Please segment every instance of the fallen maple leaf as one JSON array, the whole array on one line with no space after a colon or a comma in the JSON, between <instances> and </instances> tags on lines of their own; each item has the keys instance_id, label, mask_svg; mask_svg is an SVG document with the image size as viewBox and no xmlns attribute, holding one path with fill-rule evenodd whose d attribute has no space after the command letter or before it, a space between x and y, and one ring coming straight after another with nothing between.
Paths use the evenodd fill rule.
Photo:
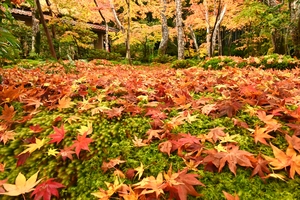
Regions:
<instances>
[{"instance_id":1,"label":"fallen maple leaf","mask_svg":"<svg viewBox=\"0 0 300 200\"><path fill-rule=\"evenodd\" d=\"M11 105L9 108L7 104L6 105L5 103L4 108L2 111L2 115L0 116L0 120L1 119L9 123L13 122L13 118L16 112L15 110L14 112L14 107Z\"/></svg>"},{"instance_id":2,"label":"fallen maple leaf","mask_svg":"<svg viewBox=\"0 0 300 200\"><path fill-rule=\"evenodd\" d=\"M34 132L35 133L39 133L44 130L39 126L41 125L36 125L34 126L29 126L30 130Z\"/></svg>"},{"instance_id":3,"label":"fallen maple leaf","mask_svg":"<svg viewBox=\"0 0 300 200\"><path fill-rule=\"evenodd\" d=\"M5 162L4 164L0 163L0 172L4 172L5 168L5 164L6 166Z\"/></svg>"},{"instance_id":4,"label":"fallen maple leaf","mask_svg":"<svg viewBox=\"0 0 300 200\"><path fill-rule=\"evenodd\" d=\"M138 176L138 180L140 180L141 176L142 176L145 169L142 163L140 163L142 164L138 167L134 169L137 173L136 172L135 176Z\"/></svg>"},{"instance_id":5,"label":"fallen maple leaf","mask_svg":"<svg viewBox=\"0 0 300 200\"><path fill-rule=\"evenodd\" d=\"M82 149L85 150L89 151L89 149L88 145L92 142L94 141L90 138L86 138L87 134L87 132L85 133L81 136L82 135L77 135L77 140L72 141L75 143L71 146L74 147L75 147L75 151L78 158L79 158L79 154Z\"/></svg>"},{"instance_id":6,"label":"fallen maple leaf","mask_svg":"<svg viewBox=\"0 0 300 200\"><path fill-rule=\"evenodd\" d=\"M112 159L108 162L103 162L101 168L102 169L104 173L109 169L114 168L116 165L127 162L123 160L120 160L119 156L118 158Z\"/></svg>"},{"instance_id":7,"label":"fallen maple leaf","mask_svg":"<svg viewBox=\"0 0 300 200\"><path fill-rule=\"evenodd\" d=\"M134 144L135 147L141 147L149 145L147 144L142 141L144 140L136 137L138 136L134 135L134 139L132 140Z\"/></svg>"},{"instance_id":8,"label":"fallen maple leaf","mask_svg":"<svg viewBox=\"0 0 300 200\"><path fill-rule=\"evenodd\" d=\"M29 147L19 154L19 155L24 154L28 152L31 153L38 149L40 149L45 143L46 145L46 140L44 138L41 140L37 138L35 138L35 143L29 144L24 146Z\"/></svg>"},{"instance_id":9,"label":"fallen maple leaf","mask_svg":"<svg viewBox=\"0 0 300 200\"><path fill-rule=\"evenodd\" d=\"M69 158L71 161L73 158L72 154L73 154L76 152L72 150L71 151L72 147L64 147L64 149L61 149L59 153L59 156L60 154L65 162L66 158Z\"/></svg>"},{"instance_id":10,"label":"fallen maple leaf","mask_svg":"<svg viewBox=\"0 0 300 200\"><path fill-rule=\"evenodd\" d=\"M170 153L172 149L172 141L171 143L168 139L167 141L163 142L158 145L159 150L164 153L167 153L169 157L170 155Z\"/></svg>"},{"instance_id":11,"label":"fallen maple leaf","mask_svg":"<svg viewBox=\"0 0 300 200\"><path fill-rule=\"evenodd\" d=\"M140 195L155 194L156 199L159 199L159 196L164 193L163 189L165 188L165 184L163 180L163 177L161 173L159 173L156 178L152 176L144 178L142 181L132 185L136 188L133 189L143 189Z\"/></svg>"},{"instance_id":12,"label":"fallen maple leaf","mask_svg":"<svg viewBox=\"0 0 300 200\"><path fill-rule=\"evenodd\" d=\"M3 186L6 191L5 193L0 193L1 194L11 196L18 196L21 194L29 193L30 192L34 190L34 187L42 180L37 180L37 177L39 172L37 172L33 175L26 181L26 177L20 172L16 178L15 183L16 184L3 184Z\"/></svg>"},{"instance_id":13,"label":"fallen maple leaf","mask_svg":"<svg viewBox=\"0 0 300 200\"><path fill-rule=\"evenodd\" d=\"M293 148L299 152L300 152L300 138L299 138L295 135L294 134L291 138L289 135L285 135L285 139L286 139L290 147Z\"/></svg>"},{"instance_id":14,"label":"fallen maple leaf","mask_svg":"<svg viewBox=\"0 0 300 200\"><path fill-rule=\"evenodd\" d=\"M49 136L51 139L52 140L48 143L54 143L56 142L58 144L63 140L66 132L64 129L64 125L62 124L60 128L53 126L53 128L55 133L54 134L50 134Z\"/></svg>"},{"instance_id":15,"label":"fallen maple leaf","mask_svg":"<svg viewBox=\"0 0 300 200\"><path fill-rule=\"evenodd\" d=\"M63 109L69 108L73 106L74 105L76 104L72 102L71 103L71 98L66 96L64 96L64 97L58 100L58 105L57 107L59 110L60 111Z\"/></svg>"},{"instance_id":16,"label":"fallen maple leaf","mask_svg":"<svg viewBox=\"0 0 300 200\"><path fill-rule=\"evenodd\" d=\"M210 129L210 131L207 135L206 139L212 139L215 144L219 138L222 137L226 136L225 132L223 130L226 128L222 127L215 127L217 128Z\"/></svg>"},{"instance_id":17,"label":"fallen maple leaf","mask_svg":"<svg viewBox=\"0 0 300 200\"><path fill-rule=\"evenodd\" d=\"M257 126L256 126L255 130L253 135L252 135L254 138L255 143L257 144L258 141L262 143L262 144L269 145L266 141L265 139L268 139L275 138L273 137L268 134L270 131L269 132L268 128L261 128Z\"/></svg>"},{"instance_id":18,"label":"fallen maple leaf","mask_svg":"<svg viewBox=\"0 0 300 200\"><path fill-rule=\"evenodd\" d=\"M222 191L226 199L227 200L240 200L239 196L236 194L234 196L224 191Z\"/></svg>"},{"instance_id":19,"label":"fallen maple leaf","mask_svg":"<svg viewBox=\"0 0 300 200\"><path fill-rule=\"evenodd\" d=\"M289 175L293 180L296 172L300 175L300 155L298 155L292 147L288 147L285 153L276 147L271 144L270 144L272 148L273 152L275 158L270 157L268 156L264 156L267 161L269 161L271 166L273 166L272 170L273 169L276 170L285 169L289 166L290 166L290 170Z\"/></svg>"},{"instance_id":20,"label":"fallen maple leaf","mask_svg":"<svg viewBox=\"0 0 300 200\"><path fill-rule=\"evenodd\" d=\"M55 197L59 198L59 194L57 190L58 188L62 188L65 187L65 186L58 182L56 182L55 183L54 178L51 178L46 181L38 185L37 186L33 192L30 196L31 197L35 196L34 197L34 200L38 200L42 198L44 199L42 200L50 200L52 195L57 196Z\"/></svg>"},{"instance_id":21,"label":"fallen maple leaf","mask_svg":"<svg viewBox=\"0 0 300 200\"><path fill-rule=\"evenodd\" d=\"M3 141L4 145L6 144L8 140L14 140L14 135L15 137L16 133L12 131L4 131L4 133L2 134L0 134L0 141Z\"/></svg>"},{"instance_id":22,"label":"fallen maple leaf","mask_svg":"<svg viewBox=\"0 0 300 200\"><path fill-rule=\"evenodd\" d=\"M265 176L265 172L267 174L270 174L271 173L268 167L269 161L266 160L262 158L263 157L259 154L256 159L251 160L251 164L252 163L254 168L252 172L251 177L255 176L257 174L262 178L266 177Z\"/></svg>"},{"instance_id":23,"label":"fallen maple leaf","mask_svg":"<svg viewBox=\"0 0 300 200\"><path fill-rule=\"evenodd\" d=\"M204 164L205 163L213 163L219 170L220 173L226 163L228 164L230 171L236 175L236 172L237 164L241 166L248 167L253 167L251 163L251 160L253 155L252 154L248 152L243 150L239 150L239 146L236 146L232 144L230 144L226 146L226 152L220 151L222 152L217 152L215 149L211 150L207 150L203 152L209 155L203 159Z\"/></svg>"},{"instance_id":24,"label":"fallen maple leaf","mask_svg":"<svg viewBox=\"0 0 300 200\"><path fill-rule=\"evenodd\" d=\"M187 199L187 195L197 196L201 196L194 188L194 186L199 185L203 186L205 187L206 186L197 179L198 175L196 174L188 174L188 169L186 168L181 171L178 171L178 173L172 173L172 166L170 166L170 168L167 173L167 175L165 172L164 176L166 180L166 191L170 191L170 197L172 197L181 200L185 200Z\"/></svg>"}]
</instances>

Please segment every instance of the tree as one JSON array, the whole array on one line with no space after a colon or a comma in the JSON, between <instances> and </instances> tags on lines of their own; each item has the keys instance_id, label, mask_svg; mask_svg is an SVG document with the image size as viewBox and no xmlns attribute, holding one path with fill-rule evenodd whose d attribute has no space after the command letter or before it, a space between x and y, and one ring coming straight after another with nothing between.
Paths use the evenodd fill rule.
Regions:
<instances>
[{"instance_id":1,"label":"tree","mask_svg":"<svg viewBox=\"0 0 300 200\"><path fill-rule=\"evenodd\" d=\"M51 54L54 59L57 59L56 53L53 45L52 39L51 37L45 21L43 13L40 2L39 0L35 0L40 17L41 21L43 25L44 29L47 39Z\"/></svg>"},{"instance_id":2,"label":"tree","mask_svg":"<svg viewBox=\"0 0 300 200\"><path fill-rule=\"evenodd\" d=\"M167 0L161 0L161 4L162 8L161 13L161 19L162 35L161 41L159 47L159 54L160 54L164 55L166 51L169 39L169 32L167 22L166 12L167 6Z\"/></svg>"},{"instance_id":3,"label":"tree","mask_svg":"<svg viewBox=\"0 0 300 200\"><path fill-rule=\"evenodd\" d=\"M182 10L182 4L181 0L175 0L176 10L176 24L177 32L178 50L178 60L180 60L184 59L184 34L183 27Z\"/></svg>"}]
</instances>

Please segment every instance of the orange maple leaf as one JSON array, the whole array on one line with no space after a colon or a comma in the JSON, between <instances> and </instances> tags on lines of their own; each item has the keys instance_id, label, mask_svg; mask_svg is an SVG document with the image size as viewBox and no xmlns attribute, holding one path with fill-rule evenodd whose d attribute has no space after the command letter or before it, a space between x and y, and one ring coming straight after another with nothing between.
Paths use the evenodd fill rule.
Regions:
<instances>
[{"instance_id":1,"label":"orange maple leaf","mask_svg":"<svg viewBox=\"0 0 300 200\"><path fill-rule=\"evenodd\" d=\"M14 112L14 107L11 105L9 108L7 104L6 105L5 103L4 108L2 111L2 115L0 116L0 120L1 119L9 123L13 122L13 118L16 112L15 110Z\"/></svg>"},{"instance_id":2,"label":"orange maple leaf","mask_svg":"<svg viewBox=\"0 0 300 200\"><path fill-rule=\"evenodd\" d=\"M279 149L275 146L273 146L270 142L271 148L272 146L273 153L275 158L270 157L268 156L264 156L265 159L270 162L270 165L274 167L272 168L275 170L287 169L285 168L290 167L289 175L293 180L294 178L295 173L296 173L300 175L300 155L297 155L296 151L291 147L288 147L285 153Z\"/></svg>"},{"instance_id":3,"label":"orange maple leaf","mask_svg":"<svg viewBox=\"0 0 300 200\"><path fill-rule=\"evenodd\" d=\"M222 191L226 199L227 200L240 200L239 196L236 194L234 196L224 191Z\"/></svg>"},{"instance_id":4,"label":"orange maple leaf","mask_svg":"<svg viewBox=\"0 0 300 200\"><path fill-rule=\"evenodd\" d=\"M253 135L252 135L254 138L256 145L258 141L262 143L262 144L269 145L266 141L265 139L268 139L275 138L267 134L271 131L268 131L268 128L261 128L257 126L255 130Z\"/></svg>"}]
</instances>

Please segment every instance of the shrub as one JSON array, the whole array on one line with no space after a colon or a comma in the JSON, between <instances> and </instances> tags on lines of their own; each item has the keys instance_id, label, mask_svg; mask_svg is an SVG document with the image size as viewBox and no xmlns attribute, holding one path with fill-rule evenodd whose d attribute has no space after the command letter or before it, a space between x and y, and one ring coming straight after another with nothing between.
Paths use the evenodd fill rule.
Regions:
<instances>
[{"instance_id":1,"label":"shrub","mask_svg":"<svg viewBox=\"0 0 300 200\"><path fill-rule=\"evenodd\" d=\"M174 61L175 58L174 57L167 54L161 55L163 54L159 54L158 56L153 59L153 62L165 64L165 63L169 63L173 61Z\"/></svg>"},{"instance_id":2,"label":"shrub","mask_svg":"<svg viewBox=\"0 0 300 200\"><path fill-rule=\"evenodd\" d=\"M108 51L101 49L92 49L90 50L86 53L87 54L83 56L83 58L89 60L89 61L94 59L98 59L115 60L119 60L121 58L121 54L117 53L106 52Z\"/></svg>"},{"instance_id":3,"label":"shrub","mask_svg":"<svg viewBox=\"0 0 300 200\"><path fill-rule=\"evenodd\" d=\"M173 62L171 66L173 68L178 69L187 68L191 67L191 65L189 61L187 60L177 60Z\"/></svg>"}]
</instances>

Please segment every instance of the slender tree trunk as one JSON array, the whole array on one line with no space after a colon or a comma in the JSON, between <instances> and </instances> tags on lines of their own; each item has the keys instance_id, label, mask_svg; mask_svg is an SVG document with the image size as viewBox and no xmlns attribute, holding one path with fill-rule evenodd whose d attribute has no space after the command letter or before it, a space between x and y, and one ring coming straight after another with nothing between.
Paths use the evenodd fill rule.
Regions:
<instances>
[{"instance_id":1,"label":"slender tree trunk","mask_svg":"<svg viewBox=\"0 0 300 200\"><path fill-rule=\"evenodd\" d=\"M184 39L183 24L182 13L182 9L181 0L175 0L176 6L176 23L177 31L178 49L178 60L183 60L184 58Z\"/></svg>"},{"instance_id":2,"label":"slender tree trunk","mask_svg":"<svg viewBox=\"0 0 300 200\"><path fill-rule=\"evenodd\" d=\"M206 29L206 39L207 47L206 45L207 49L208 57L209 57L213 56L211 54L210 47L211 45L210 42L211 44L210 40L211 36L209 35L211 35L210 30L210 26L209 15L208 6L206 1L204 1L205 13Z\"/></svg>"},{"instance_id":3,"label":"slender tree trunk","mask_svg":"<svg viewBox=\"0 0 300 200\"><path fill-rule=\"evenodd\" d=\"M300 6L297 2L299 1L295 0L289 2L290 13L292 26L293 26L291 32L293 44L294 52L294 56L300 58Z\"/></svg>"},{"instance_id":4,"label":"slender tree trunk","mask_svg":"<svg viewBox=\"0 0 300 200\"><path fill-rule=\"evenodd\" d=\"M215 24L212 31L210 46L210 55L213 56L213 54L215 47L216 41L216 37L218 29L218 28L220 25L225 15L226 9L226 3L224 6L221 12L220 13L221 3L219 3L219 7L218 11L219 10L217 15Z\"/></svg>"},{"instance_id":5,"label":"slender tree trunk","mask_svg":"<svg viewBox=\"0 0 300 200\"><path fill-rule=\"evenodd\" d=\"M167 4L166 0L161 0L162 9L161 13L162 25L162 38L159 47L159 54L164 55L166 52L167 47L169 38L169 32L168 28L166 15L165 15Z\"/></svg>"},{"instance_id":6,"label":"slender tree trunk","mask_svg":"<svg viewBox=\"0 0 300 200\"><path fill-rule=\"evenodd\" d=\"M47 5L51 16L54 17L54 16L53 12L51 8L51 4L50 0L46 0ZM55 30L55 26L53 25L51 25L51 30L53 39L57 38L56 37Z\"/></svg>"},{"instance_id":7,"label":"slender tree trunk","mask_svg":"<svg viewBox=\"0 0 300 200\"><path fill-rule=\"evenodd\" d=\"M127 17L128 22L127 31L126 46L126 57L128 60L130 65L132 65L131 57L130 46L130 30L131 26L130 28L131 17L130 12L131 12L131 8L130 1L132 0L126 0L127 5L128 9L128 19Z\"/></svg>"},{"instance_id":8,"label":"slender tree trunk","mask_svg":"<svg viewBox=\"0 0 300 200\"><path fill-rule=\"evenodd\" d=\"M199 47L197 41L196 36L194 32L192 27L190 25L189 27L190 33L193 40L196 51L198 56L197 56L199 60L200 58L199 51Z\"/></svg>"},{"instance_id":9,"label":"slender tree trunk","mask_svg":"<svg viewBox=\"0 0 300 200\"><path fill-rule=\"evenodd\" d=\"M219 25L218 32L218 54L221 55L223 54L222 39L221 28Z\"/></svg>"},{"instance_id":10,"label":"slender tree trunk","mask_svg":"<svg viewBox=\"0 0 300 200\"><path fill-rule=\"evenodd\" d=\"M41 7L40 1L38 0L36 0L37 9L38 9L41 21L43 25L44 29L44 30L46 34L47 39L51 54L54 59L57 59L55 50L52 42L52 38L51 37L45 21Z\"/></svg>"},{"instance_id":11,"label":"slender tree trunk","mask_svg":"<svg viewBox=\"0 0 300 200\"><path fill-rule=\"evenodd\" d=\"M120 28L123 33L125 32L125 29L118 18L114 5L112 1L113 0L109 0L110 6L112 11L117 24L119 28Z\"/></svg>"},{"instance_id":12,"label":"slender tree trunk","mask_svg":"<svg viewBox=\"0 0 300 200\"><path fill-rule=\"evenodd\" d=\"M37 7L35 2L33 2L34 4L32 8L32 38L31 51L32 53L36 53L36 41L37 35L39 31L39 21L36 17L36 15Z\"/></svg>"},{"instance_id":13,"label":"slender tree trunk","mask_svg":"<svg viewBox=\"0 0 300 200\"><path fill-rule=\"evenodd\" d=\"M109 44L108 33L109 29L108 31L108 26L107 22L100 9L98 9L98 11L101 17L105 24L105 30L106 28L105 37L105 49L108 53L109 51ZM98 0L94 0L94 2L97 8L98 6L99 8L97 1Z\"/></svg>"}]
</instances>

